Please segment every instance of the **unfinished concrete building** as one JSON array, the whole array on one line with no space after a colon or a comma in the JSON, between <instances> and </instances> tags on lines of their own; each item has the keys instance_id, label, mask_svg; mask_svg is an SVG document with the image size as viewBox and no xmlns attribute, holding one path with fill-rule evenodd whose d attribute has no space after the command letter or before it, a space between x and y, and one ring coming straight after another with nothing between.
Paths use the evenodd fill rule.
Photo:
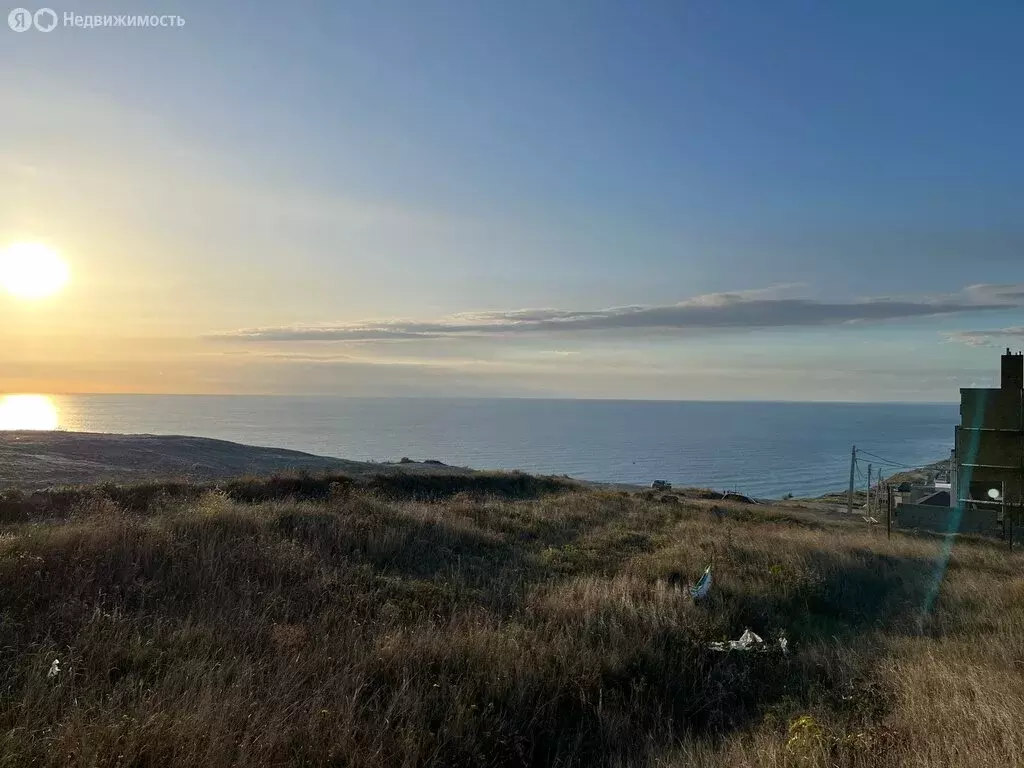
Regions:
<instances>
[{"instance_id":1,"label":"unfinished concrete building","mask_svg":"<svg viewBox=\"0 0 1024 768\"><path fill-rule=\"evenodd\" d=\"M956 467L953 496L965 512L993 513L1001 523L1009 516L1018 524L1021 505L1024 500L1024 355L1007 350L1001 360L1001 388L961 388L961 425L956 428L954 462Z\"/></svg>"}]
</instances>

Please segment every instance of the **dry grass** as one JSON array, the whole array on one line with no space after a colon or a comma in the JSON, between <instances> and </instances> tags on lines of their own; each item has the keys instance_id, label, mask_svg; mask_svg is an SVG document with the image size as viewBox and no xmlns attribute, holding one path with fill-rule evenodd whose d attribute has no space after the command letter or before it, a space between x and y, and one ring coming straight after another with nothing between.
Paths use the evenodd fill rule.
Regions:
<instances>
[{"instance_id":1,"label":"dry grass","mask_svg":"<svg viewBox=\"0 0 1024 768\"><path fill-rule=\"evenodd\" d=\"M561 493L527 501L459 494L436 502L377 491L334 493L318 500L243 501L213 492L196 499L152 498L151 509L129 511L103 494L87 494L61 519L7 524L0 536L0 670L2 677L0 766L558 765L673 766L1009 766L1024 756L1024 558L986 543L958 543L940 582L943 543L814 520L800 513L698 501L666 502L607 492ZM747 626L767 638L786 632L790 654L720 654L707 650L709 641L738 636ZM716 580L709 600L695 605L677 585L694 580L711 560ZM54 658L62 671L46 677Z\"/></svg>"}]
</instances>

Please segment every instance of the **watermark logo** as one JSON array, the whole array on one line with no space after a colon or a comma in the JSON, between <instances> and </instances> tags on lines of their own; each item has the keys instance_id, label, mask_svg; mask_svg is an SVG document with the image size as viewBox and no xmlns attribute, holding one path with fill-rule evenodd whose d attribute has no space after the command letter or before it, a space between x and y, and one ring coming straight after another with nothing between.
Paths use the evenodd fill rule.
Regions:
<instances>
[{"instance_id":1,"label":"watermark logo","mask_svg":"<svg viewBox=\"0 0 1024 768\"><path fill-rule=\"evenodd\" d=\"M8 23L10 28L16 32L24 32L34 28L44 32L52 31L58 24L58 16L54 10L49 8L41 8L34 13L24 8L16 8L8 14Z\"/></svg>"},{"instance_id":2,"label":"watermark logo","mask_svg":"<svg viewBox=\"0 0 1024 768\"><path fill-rule=\"evenodd\" d=\"M8 23L11 29L16 32L23 32L32 28L33 24L33 14L25 8L16 8L8 14Z\"/></svg>"},{"instance_id":3,"label":"watermark logo","mask_svg":"<svg viewBox=\"0 0 1024 768\"><path fill-rule=\"evenodd\" d=\"M16 8L8 14L8 26L15 32L25 32L34 29L44 32L50 32L60 25L72 28L117 27L181 27L185 25L185 19L176 14L152 15L133 15L123 14L87 15L65 12L60 16L52 8L42 8L34 12L24 8Z\"/></svg>"},{"instance_id":4,"label":"watermark logo","mask_svg":"<svg viewBox=\"0 0 1024 768\"><path fill-rule=\"evenodd\" d=\"M33 21L37 30L44 32L50 32L57 26L58 20L56 12L49 8L42 8L33 15Z\"/></svg>"}]
</instances>

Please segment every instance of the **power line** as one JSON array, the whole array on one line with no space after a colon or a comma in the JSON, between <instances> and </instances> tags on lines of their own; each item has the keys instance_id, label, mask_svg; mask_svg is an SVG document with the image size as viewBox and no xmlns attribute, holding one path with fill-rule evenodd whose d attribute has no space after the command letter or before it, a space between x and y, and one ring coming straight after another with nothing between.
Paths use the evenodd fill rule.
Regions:
<instances>
[{"instance_id":1,"label":"power line","mask_svg":"<svg viewBox=\"0 0 1024 768\"><path fill-rule=\"evenodd\" d=\"M859 454L864 454L865 456L869 456L880 461L887 462L890 464L896 464L902 467L909 467L909 464L904 464L893 459L888 459L884 456L880 456L877 454L873 454L869 451L865 451L861 449L856 452Z\"/></svg>"},{"instance_id":2,"label":"power line","mask_svg":"<svg viewBox=\"0 0 1024 768\"><path fill-rule=\"evenodd\" d=\"M858 449L858 454L863 454L871 457L881 462L884 462L890 465L904 468L913 469L918 468L911 465L894 461L860 449Z\"/></svg>"},{"instance_id":3,"label":"power line","mask_svg":"<svg viewBox=\"0 0 1024 768\"><path fill-rule=\"evenodd\" d=\"M859 451L859 452L874 459L878 462L886 465L907 468L912 469L917 468L912 465L888 459L866 451Z\"/></svg>"},{"instance_id":4,"label":"power line","mask_svg":"<svg viewBox=\"0 0 1024 768\"><path fill-rule=\"evenodd\" d=\"M913 470L918 468L909 465L883 462L876 459L874 462L877 465L894 471L898 471L904 469Z\"/></svg>"}]
</instances>

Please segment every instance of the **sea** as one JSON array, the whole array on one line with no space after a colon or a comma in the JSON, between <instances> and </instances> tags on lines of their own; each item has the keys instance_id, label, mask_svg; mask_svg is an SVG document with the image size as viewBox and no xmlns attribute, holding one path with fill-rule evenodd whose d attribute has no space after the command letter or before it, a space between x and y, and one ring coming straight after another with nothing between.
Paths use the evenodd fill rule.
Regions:
<instances>
[{"instance_id":1,"label":"sea","mask_svg":"<svg viewBox=\"0 0 1024 768\"><path fill-rule=\"evenodd\" d=\"M33 405L0 402L0 428L27 427L130 434L194 435L357 460L396 461L403 457L480 468L567 475L592 481L649 485L655 479L677 484L736 491L757 497L808 496L844 489L848 483L851 447L858 446L857 485L864 487L868 463L885 474L948 458L959 417L957 404L640 401L541 399L348 398L340 397L113 395L39 395Z\"/></svg>"}]
</instances>

